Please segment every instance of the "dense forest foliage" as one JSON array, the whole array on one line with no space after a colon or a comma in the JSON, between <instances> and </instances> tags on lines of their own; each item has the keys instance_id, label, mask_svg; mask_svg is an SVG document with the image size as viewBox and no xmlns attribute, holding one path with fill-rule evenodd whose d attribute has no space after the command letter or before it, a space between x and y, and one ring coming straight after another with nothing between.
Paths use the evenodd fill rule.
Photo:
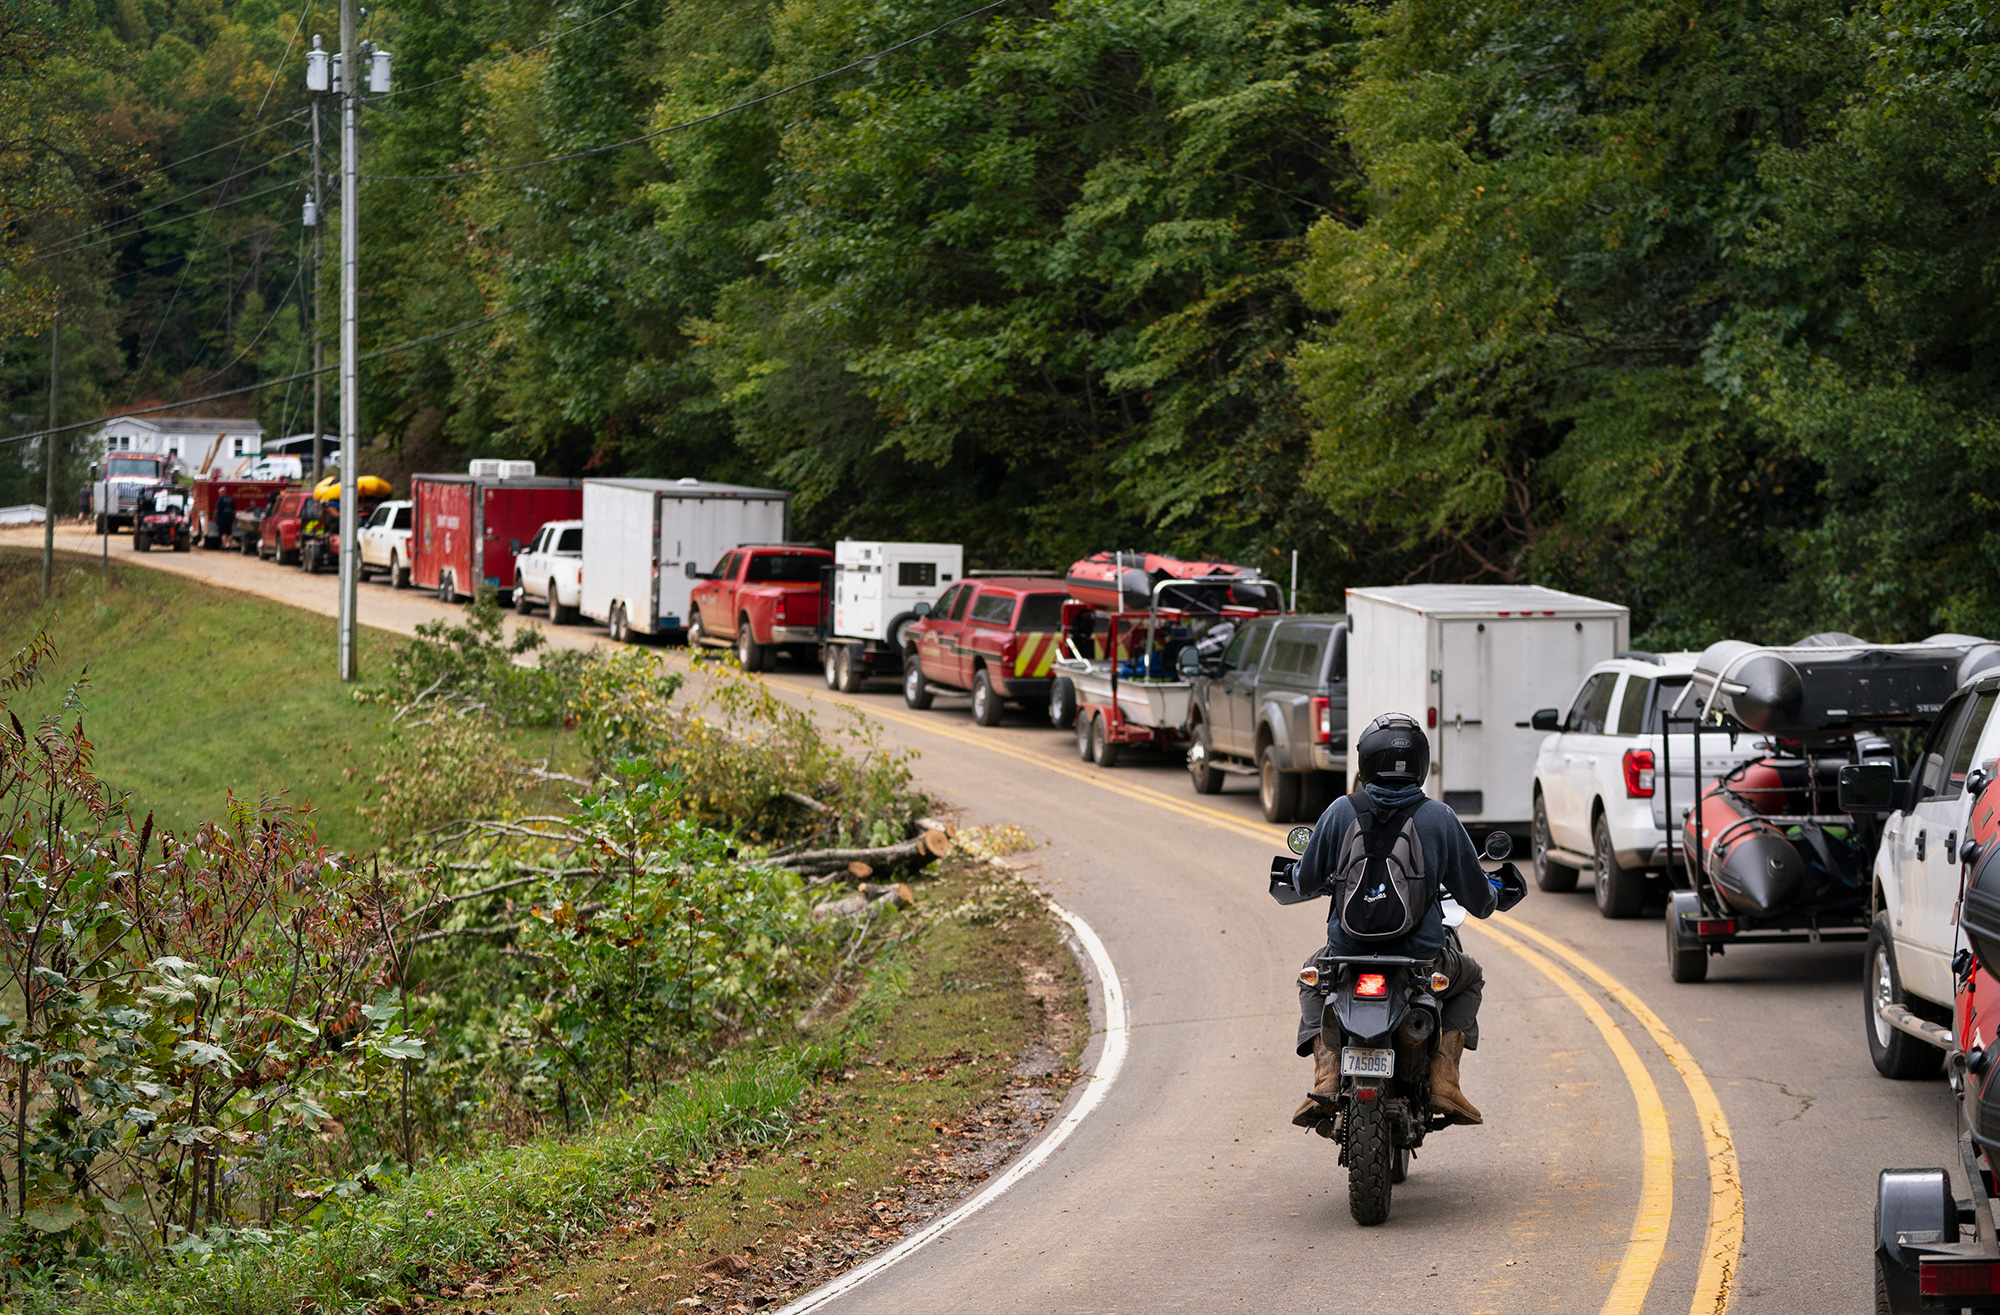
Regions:
<instances>
[{"instance_id":1,"label":"dense forest foliage","mask_svg":"<svg viewBox=\"0 0 2000 1315\"><path fill-rule=\"evenodd\" d=\"M1305 0L1008 0L971 14L970 0L576 0L392 0L368 11L360 34L395 52L396 90L363 109L363 350L439 336L367 366L361 403L376 463L392 472L511 454L569 473L692 474L793 488L801 535L962 539L979 565L1058 565L1095 546L1146 546L1249 561L1279 573L1299 550L1310 603L1335 604L1341 587L1425 579L1547 582L1629 602L1653 644L1840 628L1883 639L2000 628L1988 488L1995 466L1994 266L2000 150L2000 63L1991 0L1896 0L1863 8L1802 0L1316 3ZM311 267L298 207L313 191L304 50L338 25L323 0L23 0L0 31L0 382L15 435L43 423L52 287L63 288L66 418L285 377L309 360ZM305 427L308 390L292 383L244 399L275 433Z\"/></svg>"}]
</instances>

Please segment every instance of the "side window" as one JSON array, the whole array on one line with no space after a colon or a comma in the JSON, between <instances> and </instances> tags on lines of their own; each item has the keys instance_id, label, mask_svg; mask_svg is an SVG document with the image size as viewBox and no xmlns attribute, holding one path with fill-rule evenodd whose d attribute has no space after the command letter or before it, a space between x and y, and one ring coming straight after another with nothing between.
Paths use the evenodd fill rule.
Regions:
<instances>
[{"instance_id":1,"label":"side window","mask_svg":"<svg viewBox=\"0 0 2000 1315\"><path fill-rule=\"evenodd\" d=\"M583 531L581 526L563 529L554 547L555 551L563 553L581 553L583 540Z\"/></svg>"},{"instance_id":2,"label":"side window","mask_svg":"<svg viewBox=\"0 0 2000 1315\"><path fill-rule=\"evenodd\" d=\"M1223 664L1226 670L1235 670L1240 666L1249 638L1249 631L1247 627L1238 629L1225 651L1223 658Z\"/></svg>"},{"instance_id":3,"label":"side window","mask_svg":"<svg viewBox=\"0 0 2000 1315\"><path fill-rule=\"evenodd\" d=\"M968 586L963 586L958 590L958 595L953 604L949 619L953 621L959 621L963 619L969 603L973 596L974 590Z\"/></svg>"},{"instance_id":4,"label":"side window","mask_svg":"<svg viewBox=\"0 0 2000 1315\"><path fill-rule=\"evenodd\" d=\"M733 578L735 565L738 555L732 551L724 554L717 564L712 573L715 580L727 580Z\"/></svg>"},{"instance_id":5,"label":"side window","mask_svg":"<svg viewBox=\"0 0 2000 1315\"><path fill-rule=\"evenodd\" d=\"M1591 676L1582 687L1563 727L1564 731L1572 733L1595 734L1603 733L1607 711L1618 677L1617 673L1607 672Z\"/></svg>"},{"instance_id":6,"label":"side window","mask_svg":"<svg viewBox=\"0 0 2000 1315\"><path fill-rule=\"evenodd\" d=\"M955 585L945 591L937 601L930 615L938 619L949 619L950 610L956 603L959 595L966 586Z\"/></svg>"},{"instance_id":7,"label":"side window","mask_svg":"<svg viewBox=\"0 0 2000 1315\"><path fill-rule=\"evenodd\" d=\"M398 508L395 514L393 528L400 530L406 530L411 528L412 520L412 510L408 507Z\"/></svg>"},{"instance_id":8,"label":"side window","mask_svg":"<svg viewBox=\"0 0 2000 1315\"><path fill-rule=\"evenodd\" d=\"M1967 696L1959 695L1949 700L1932 726L1914 776L1917 783L1916 795L1919 800L1939 796L1945 784L1947 764L1953 735L1970 701Z\"/></svg>"},{"instance_id":9,"label":"side window","mask_svg":"<svg viewBox=\"0 0 2000 1315\"><path fill-rule=\"evenodd\" d=\"M1952 752L1949 770L1943 783L1942 797L1955 797L1963 792L1965 782L1975 763L1977 748L2000 691L1988 689L1976 692Z\"/></svg>"},{"instance_id":10,"label":"side window","mask_svg":"<svg viewBox=\"0 0 2000 1315\"><path fill-rule=\"evenodd\" d=\"M1242 656L1242 669L1249 671L1257 670L1263 658L1267 642L1274 627L1268 622L1254 623L1248 627L1248 641Z\"/></svg>"},{"instance_id":11,"label":"side window","mask_svg":"<svg viewBox=\"0 0 2000 1315\"><path fill-rule=\"evenodd\" d=\"M1652 678L1640 676L1628 676L1618 714L1616 727L1618 735L1625 736L1643 734L1646 730L1646 712L1654 685Z\"/></svg>"},{"instance_id":12,"label":"side window","mask_svg":"<svg viewBox=\"0 0 2000 1315\"><path fill-rule=\"evenodd\" d=\"M991 593L982 593L971 610L971 619L976 622L1004 626L1012 620L1015 602L1013 595Z\"/></svg>"}]
</instances>

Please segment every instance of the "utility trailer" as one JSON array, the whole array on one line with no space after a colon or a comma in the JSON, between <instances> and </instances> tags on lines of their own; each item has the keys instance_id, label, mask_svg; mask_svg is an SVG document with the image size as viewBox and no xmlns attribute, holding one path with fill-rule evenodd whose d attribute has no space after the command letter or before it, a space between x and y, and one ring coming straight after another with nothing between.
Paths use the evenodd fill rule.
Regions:
<instances>
[{"instance_id":1,"label":"utility trailer","mask_svg":"<svg viewBox=\"0 0 2000 1315\"><path fill-rule=\"evenodd\" d=\"M1623 606L1536 586L1480 585L1417 585L1349 590L1347 742L1351 747L1373 719L1388 712L1408 713L1425 726L1434 750L1426 793L1448 804L1471 829L1526 835L1531 825L1536 758L1544 735L1530 724L1534 709L1566 704L1595 664L1629 648L1629 613Z\"/></svg>"},{"instance_id":2,"label":"utility trailer","mask_svg":"<svg viewBox=\"0 0 2000 1315\"><path fill-rule=\"evenodd\" d=\"M503 605L509 602L516 577L515 558L547 522L578 517L583 499L578 480L537 476L533 461L475 460L466 474L418 474L411 478L411 498L414 523L411 578L416 587L435 590L441 601L452 602L473 595L482 584L495 588Z\"/></svg>"},{"instance_id":3,"label":"utility trailer","mask_svg":"<svg viewBox=\"0 0 2000 1315\"><path fill-rule=\"evenodd\" d=\"M686 630L691 590L727 550L746 543L783 543L788 535L789 492L685 479L591 479L583 482L581 508L584 530L581 608L583 615L606 626L613 640L624 642L636 633L656 636Z\"/></svg>"},{"instance_id":4,"label":"utility trailer","mask_svg":"<svg viewBox=\"0 0 2000 1315\"><path fill-rule=\"evenodd\" d=\"M963 575L963 548L958 544L837 541L833 562L823 570L820 656L828 687L851 693L859 691L870 676L901 676L906 630L933 606L944 590Z\"/></svg>"}]
</instances>

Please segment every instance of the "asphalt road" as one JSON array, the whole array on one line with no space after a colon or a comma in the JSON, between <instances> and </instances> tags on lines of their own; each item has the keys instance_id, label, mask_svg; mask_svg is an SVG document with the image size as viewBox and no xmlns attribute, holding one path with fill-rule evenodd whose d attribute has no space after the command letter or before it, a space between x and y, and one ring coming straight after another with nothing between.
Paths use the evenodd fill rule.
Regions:
<instances>
[{"instance_id":1,"label":"asphalt road","mask_svg":"<svg viewBox=\"0 0 2000 1315\"><path fill-rule=\"evenodd\" d=\"M770 679L792 698L855 703L881 717L887 743L918 749L920 782L972 821L1021 823L1045 840L1027 876L1096 930L1117 969L1127 1004L1129 1054L1099 1105L1047 1162L992 1204L824 1308L846 1312L1428 1309L1439 1311L1869 1311L1872 1196L1879 1168L1954 1163L1950 1099L1942 1080L1893 1083L1874 1074L1862 1038L1858 946L1807 946L1731 951L1698 987L1668 980L1658 911L1625 923L1600 919L1585 884L1575 895L1533 894L1512 914L1469 929L1467 943L1488 975L1481 1050L1466 1059L1466 1088L1487 1123L1436 1134L1420 1154L1383 1228L1353 1225L1333 1145L1288 1124L1310 1070L1292 1051L1295 968L1320 942L1323 907L1278 908L1263 891L1270 855L1282 851L1282 829L1263 824L1246 780L1217 797L1194 796L1177 764L1141 761L1109 771L1077 761L1072 740L1026 709L991 730L974 726L962 698L912 713L891 683L850 698L829 693L814 670L781 667ZM114 539L125 560L332 613L334 581L228 554L136 554ZM402 633L448 609L431 598L370 584L361 589L362 622ZM594 627L546 627L562 645L603 642ZM40 545L38 528L0 532L0 544ZM65 528L62 547L95 553L98 540ZM1719 1118L1697 1103L1712 1091Z\"/></svg>"}]
</instances>

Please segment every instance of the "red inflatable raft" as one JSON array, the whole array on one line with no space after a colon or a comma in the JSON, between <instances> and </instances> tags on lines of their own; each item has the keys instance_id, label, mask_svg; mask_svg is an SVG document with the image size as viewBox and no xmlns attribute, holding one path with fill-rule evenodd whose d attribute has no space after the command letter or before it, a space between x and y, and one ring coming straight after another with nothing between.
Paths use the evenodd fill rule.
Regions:
<instances>
[{"instance_id":1,"label":"red inflatable raft","mask_svg":"<svg viewBox=\"0 0 2000 1315\"><path fill-rule=\"evenodd\" d=\"M1075 562L1066 573L1065 584L1072 598L1091 607L1108 611L1141 611L1151 607L1155 588L1163 581L1208 579L1206 583L1165 591L1161 599L1162 606L1187 610L1220 612L1224 607L1255 611L1282 611L1280 588L1253 569L1230 563L1185 560L1154 553L1101 551ZM1213 577L1231 577L1227 582L1217 583Z\"/></svg>"}]
</instances>

